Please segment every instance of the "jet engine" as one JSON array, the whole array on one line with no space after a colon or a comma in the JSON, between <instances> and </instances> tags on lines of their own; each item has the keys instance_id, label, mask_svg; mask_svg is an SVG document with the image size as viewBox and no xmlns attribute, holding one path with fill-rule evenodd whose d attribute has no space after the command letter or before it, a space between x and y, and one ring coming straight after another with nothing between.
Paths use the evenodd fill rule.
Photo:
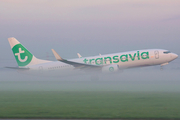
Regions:
<instances>
[{"instance_id":1,"label":"jet engine","mask_svg":"<svg viewBox=\"0 0 180 120\"><path fill-rule=\"evenodd\" d=\"M116 64L112 64L110 65L104 66L102 69L102 73L113 73L118 71L119 70L119 66Z\"/></svg>"}]
</instances>

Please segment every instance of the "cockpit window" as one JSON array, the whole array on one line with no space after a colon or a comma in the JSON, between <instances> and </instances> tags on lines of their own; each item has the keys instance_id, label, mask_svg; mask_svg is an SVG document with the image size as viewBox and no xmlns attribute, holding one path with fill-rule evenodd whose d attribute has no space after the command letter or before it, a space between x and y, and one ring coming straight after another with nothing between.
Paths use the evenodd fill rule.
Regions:
<instances>
[{"instance_id":1,"label":"cockpit window","mask_svg":"<svg viewBox=\"0 0 180 120\"><path fill-rule=\"evenodd\" d=\"M172 53L169 51L164 51L166 52L162 52L165 54Z\"/></svg>"}]
</instances>

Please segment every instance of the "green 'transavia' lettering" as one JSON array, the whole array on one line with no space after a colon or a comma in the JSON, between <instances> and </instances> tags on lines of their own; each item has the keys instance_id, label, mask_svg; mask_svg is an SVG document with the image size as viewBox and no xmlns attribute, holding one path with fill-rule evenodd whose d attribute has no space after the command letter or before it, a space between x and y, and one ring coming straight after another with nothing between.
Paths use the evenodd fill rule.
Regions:
<instances>
[{"instance_id":1,"label":"green 'transavia' lettering","mask_svg":"<svg viewBox=\"0 0 180 120\"><path fill-rule=\"evenodd\" d=\"M90 59L89 62L89 64L92 64L92 61L96 59Z\"/></svg>"},{"instance_id":2,"label":"green 'transavia' lettering","mask_svg":"<svg viewBox=\"0 0 180 120\"><path fill-rule=\"evenodd\" d=\"M128 55L127 54L125 55L121 55L120 59L121 59L122 62L124 62L128 61Z\"/></svg>"},{"instance_id":3,"label":"green 'transavia' lettering","mask_svg":"<svg viewBox=\"0 0 180 120\"><path fill-rule=\"evenodd\" d=\"M132 61L134 61L136 56L136 54L135 52L133 57L130 53L129 56L130 57Z\"/></svg>"},{"instance_id":4,"label":"green 'transavia' lettering","mask_svg":"<svg viewBox=\"0 0 180 120\"><path fill-rule=\"evenodd\" d=\"M144 59L149 59L149 52L142 52L141 54L141 58Z\"/></svg>"},{"instance_id":5,"label":"green 'transavia' lettering","mask_svg":"<svg viewBox=\"0 0 180 120\"><path fill-rule=\"evenodd\" d=\"M140 53L138 50L137 53L131 54L124 54L120 56L116 55L111 57L109 56L104 57L104 58L88 59L85 58L83 61L85 64L89 64L87 63L92 64L101 65L106 64L119 63L120 61L123 62L128 62L130 57L131 62L132 61L143 59L149 59L149 52L144 52Z\"/></svg>"},{"instance_id":6,"label":"green 'transavia' lettering","mask_svg":"<svg viewBox=\"0 0 180 120\"><path fill-rule=\"evenodd\" d=\"M120 56L113 56L113 61L114 59L113 63L118 63L119 61L118 57Z\"/></svg>"},{"instance_id":7,"label":"green 'transavia' lettering","mask_svg":"<svg viewBox=\"0 0 180 120\"><path fill-rule=\"evenodd\" d=\"M104 63L106 64L107 63L107 59L109 59L111 65L112 62L111 57L104 57Z\"/></svg>"},{"instance_id":8,"label":"green 'transavia' lettering","mask_svg":"<svg viewBox=\"0 0 180 120\"><path fill-rule=\"evenodd\" d=\"M97 58L95 61L96 65L102 65L103 63L103 58Z\"/></svg>"}]
</instances>

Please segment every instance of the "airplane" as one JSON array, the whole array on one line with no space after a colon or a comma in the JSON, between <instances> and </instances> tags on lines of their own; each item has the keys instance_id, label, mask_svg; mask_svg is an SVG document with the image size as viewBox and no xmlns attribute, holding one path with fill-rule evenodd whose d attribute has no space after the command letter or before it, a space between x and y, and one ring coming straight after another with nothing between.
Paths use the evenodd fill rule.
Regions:
<instances>
[{"instance_id":1,"label":"airplane","mask_svg":"<svg viewBox=\"0 0 180 120\"><path fill-rule=\"evenodd\" d=\"M55 73L61 76L68 76L72 74L76 74L80 73L84 74L86 73L90 73L93 75L101 73L115 73L123 69L138 67L150 66L159 65L163 66L168 64L170 62L178 58L178 55L169 51L170 50L158 49L151 49L137 50L133 51L116 53L97 56L83 57L81 56L80 58L72 59L67 60L63 58L53 49L52 50L53 53L57 61L53 61L38 59L22 45L16 38L12 37L13 38L8 38L8 40L18 65L18 67L8 67L6 68L17 69L21 71L30 71L34 73L42 74L43 72L46 76L47 73Z\"/></svg>"}]
</instances>

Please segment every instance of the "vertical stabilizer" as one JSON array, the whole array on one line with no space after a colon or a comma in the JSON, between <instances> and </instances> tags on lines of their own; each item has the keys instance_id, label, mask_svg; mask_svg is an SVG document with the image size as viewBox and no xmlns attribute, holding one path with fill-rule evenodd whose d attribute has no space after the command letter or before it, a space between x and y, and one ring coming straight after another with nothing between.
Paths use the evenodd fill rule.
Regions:
<instances>
[{"instance_id":1,"label":"vertical stabilizer","mask_svg":"<svg viewBox=\"0 0 180 120\"><path fill-rule=\"evenodd\" d=\"M38 59L23 46L19 41L12 37L13 38L8 38L9 43L13 52L15 58L19 67L24 67L34 65L44 63L49 62L51 61L42 60Z\"/></svg>"}]
</instances>

